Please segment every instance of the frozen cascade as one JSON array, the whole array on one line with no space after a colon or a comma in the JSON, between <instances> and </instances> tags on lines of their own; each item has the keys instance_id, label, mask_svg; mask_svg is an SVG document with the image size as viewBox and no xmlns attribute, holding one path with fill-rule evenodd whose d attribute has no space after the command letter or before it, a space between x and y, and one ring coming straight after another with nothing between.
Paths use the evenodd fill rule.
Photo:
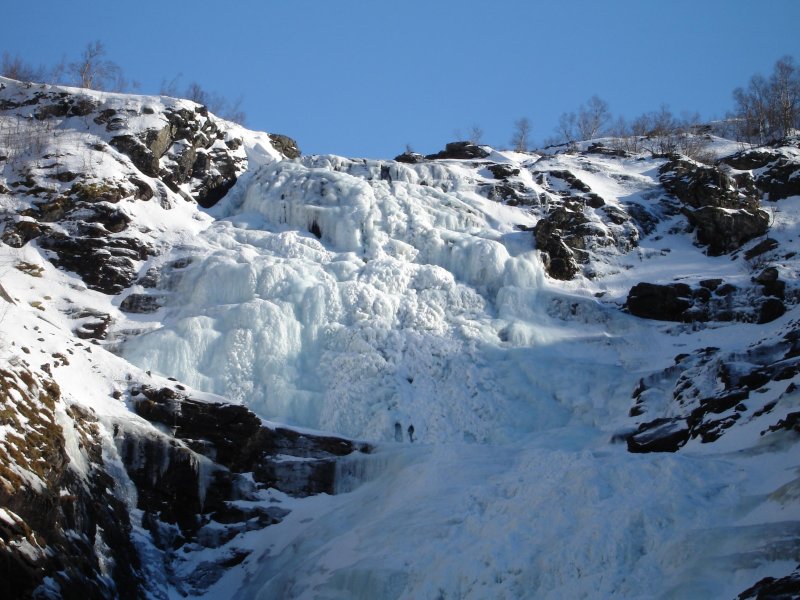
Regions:
<instances>
[{"instance_id":1,"label":"frozen cascade","mask_svg":"<svg viewBox=\"0 0 800 600\"><path fill-rule=\"evenodd\" d=\"M767 559L781 527L761 528L761 547L742 515L784 478L782 457L768 475L754 456L629 454L622 445L608 443L625 420L636 380L670 364L696 340L642 324L582 290L549 285L528 232L536 218L522 209L491 202L478 194L470 170L453 163L400 164L327 157L264 165L211 213L216 218L192 243L192 262L177 261L185 247L163 258L161 282L167 299L160 328L125 341L122 353L140 366L247 404L265 418L377 442L374 454L352 456L336 463L336 495L295 501L282 497L291 514L252 542L254 551L241 572L228 574L207 593L210 598L302 598L396 598L731 597L752 583L754 564ZM725 330L708 330L703 345L725 345ZM741 547L756 548L748 557L736 553Z\"/></svg>"},{"instance_id":2,"label":"frozen cascade","mask_svg":"<svg viewBox=\"0 0 800 600\"><path fill-rule=\"evenodd\" d=\"M172 293L166 327L127 341L122 352L136 364L248 404L266 418L373 440L392 440L395 422L415 426L418 440L502 441L570 419L570 412L549 388L546 375L537 374L537 363L552 367L549 349L553 344L607 344L590 326L579 341L545 313L552 294L545 289L542 265L530 242L520 244L514 227L531 217L480 197L458 172L441 166L392 165L389 181L381 178L381 162L314 157L303 162L281 162L261 167L238 198L218 210L218 220L203 233L204 254L187 267L167 271L165 280ZM628 382L608 377L608 387L622 387Z\"/></svg>"}]
</instances>

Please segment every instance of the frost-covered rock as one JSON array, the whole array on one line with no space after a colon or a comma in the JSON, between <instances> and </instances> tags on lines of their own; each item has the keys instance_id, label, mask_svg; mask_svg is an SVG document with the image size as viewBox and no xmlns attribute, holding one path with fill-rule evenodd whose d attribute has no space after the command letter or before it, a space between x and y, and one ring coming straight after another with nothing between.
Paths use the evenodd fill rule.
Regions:
<instances>
[{"instance_id":1,"label":"frost-covered rock","mask_svg":"<svg viewBox=\"0 0 800 600\"><path fill-rule=\"evenodd\" d=\"M692 225L697 229L697 242L706 245L710 254L717 255L736 250L746 242L765 233L769 229L770 219L769 214L760 208L752 177L745 173L735 176L731 176L718 167L703 165L685 158L675 157L660 168L660 178L666 190L684 202L684 212Z\"/></svg>"}]
</instances>

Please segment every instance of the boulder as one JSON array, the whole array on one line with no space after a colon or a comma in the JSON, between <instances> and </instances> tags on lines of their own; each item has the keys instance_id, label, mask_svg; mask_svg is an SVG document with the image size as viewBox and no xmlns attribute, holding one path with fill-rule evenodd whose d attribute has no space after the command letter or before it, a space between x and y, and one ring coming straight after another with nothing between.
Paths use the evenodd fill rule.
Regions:
<instances>
[{"instance_id":1,"label":"boulder","mask_svg":"<svg viewBox=\"0 0 800 600\"><path fill-rule=\"evenodd\" d=\"M520 169L511 165L499 163L501 164L492 164L487 166L488 169L496 179L506 180L510 177L518 176L520 173Z\"/></svg>"},{"instance_id":2,"label":"boulder","mask_svg":"<svg viewBox=\"0 0 800 600\"><path fill-rule=\"evenodd\" d=\"M682 283L677 283L662 285L643 282L637 284L630 290L625 305L630 314L644 318L666 321L675 321L680 322L686 320L686 313L694 304L693 295L690 286Z\"/></svg>"},{"instance_id":3,"label":"boulder","mask_svg":"<svg viewBox=\"0 0 800 600\"><path fill-rule=\"evenodd\" d=\"M544 218L539 221L534 228L534 234L536 246L543 254L543 259L548 275L554 279L567 280L572 279L579 271L578 262L585 262L586 258L584 236L592 233L591 229L587 227L588 219L576 204L557 208Z\"/></svg>"},{"instance_id":4,"label":"boulder","mask_svg":"<svg viewBox=\"0 0 800 600\"><path fill-rule=\"evenodd\" d=\"M708 246L708 255L717 256L736 250L749 241L764 234L768 231L770 223L770 216L766 211L759 209L744 209L734 210L716 206L706 206L696 209L684 208L684 212L690 223L696 229L697 243Z\"/></svg>"},{"instance_id":5,"label":"boulder","mask_svg":"<svg viewBox=\"0 0 800 600\"><path fill-rule=\"evenodd\" d=\"M490 152L483 147L468 141L459 141L446 144L445 150L424 157L429 160L448 159L458 159L462 160L475 159L481 159L489 156Z\"/></svg>"},{"instance_id":6,"label":"boulder","mask_svg":"<svg viewBox=\"0 0 800 600\"><path fill-rule=\"evenodd\" d=\"M301 157L301 152L295 140L287 136L280 134L269 134L270 140L274 148L289 159L295 159Z\"/></svg>"},{"instance_id":7,"label":"boulder","mask_svg":"<svg viewBox=\"0 0 800 600\"><path fill-rule=\"evenodd\" d=\"M162 305L163 298L159 296L155 296L146 294L132 293L127 296L120 304L120 310L127 313L141 314L152 313L160 309Z\"/></svg>"},{"instance_id":8,"label":"boulder","mask_svg":"<svg viewBox=\"0 0 800 600\"><path fill-rule=\"evenodd\" d=\"M422 154L410 151L407 151L399 155L394 158L395 161L410 164L414 164L422 162L426 159Z\"/></svg>"}]
</instances>

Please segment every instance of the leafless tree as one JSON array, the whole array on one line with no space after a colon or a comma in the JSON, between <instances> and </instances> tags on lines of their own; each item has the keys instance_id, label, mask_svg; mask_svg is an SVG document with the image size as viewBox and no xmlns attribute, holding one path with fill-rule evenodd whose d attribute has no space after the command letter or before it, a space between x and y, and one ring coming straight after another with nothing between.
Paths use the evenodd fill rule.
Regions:
<instances>
[{"instance_id":1,"label":"leafless tree","mask_svg":"<svg viewBox=\"0 0 800 600\"><path fill-rule=\"evenodd\" d=\"M162 79L159 94L165 96L176 97L180 95L179 88L179 81L182 76L182 72L177 75L170 80Z\"/></svg>"},{"instance_id":2,"label":"leafless tree","mask_svg":"<svg viewBox=\"0 0 800 600\"><path fill-rule=\"evenodd\" d=\"M738 127L738 132L742 140L752 143L762 144L785 137L794 129L800 128L800 70L795 65L791 56L784 56L775 63L772 74L768 79L759 74L752 76L746 88L740 87L734 90L733 95L735 107L733 115Z\"/></svg>"},{"instance_id":3,"label":"leafless tree","mask_svg":"<svg viewBox=\"0 0 800 600\"><path fill-rule=\"evenodd\" d=\"M558 135L556 139L559 144L564 142L571 143L577 141L577 116L575 112L570 112L568 113L564 113L560 116L557 131Z\"/></svg>"},{"instance_id":4,"label":"leafless tree","mask_svg":"<svg viewBox=\"0 0 800 600\"><path fill-rule=\"evenodd\" d=\"M80 87L92 89L105 90L116 87L121 75L121 70L117 64L105 58L106 51L102 41L97 40L87 45L78 61L69 64L68 71L74 78L74 83Z\"/></svg>"},{"instance_id":5,"label":"leafless tree","mask_svg":"<svg viewBox=\"0 0 800 600\"><path fill-rule=\"evenodd\" d=\"M523 117L515 121L511 140L510 142L513 149L518 152L527 152L530 142L529 140L532 129L530 121L527 117Z\"/></svg>"},{"instance_id":6,"label":"leafless tree","mask_svg":"<svg viewBox=\"0 0 800 600\"><path fill-rule=\"evenodd\" d=\"M611 114L607 102L603 100L594 94L585 105L581 105L578 112L576 124L580 139L585 140L593 139L598 135L611 119Z\"/></svg>"},{"instance_id":7,"label":"leafless tree","mask_svg":"<svg viewBox=\"0 0 800 600\"><path fill-rule=\"evenodd\" d=\"M230 101L224 97L207 91L198 82L191 82L187 87L185 91L185 97L188 99L203 105L207 107L209 111L225 119L236 122L240 124L244 124L246 120L246 115L241 106L244 98L240 97L234 101Z\"/></svg>"},{"instance_id":8,"label":"leafless tree","mask_svg":"<svg viewBox=\"0 0 800 600\"><path fill-rule=\"evenodd\" d=\"M43 82L46 78L46 70L43 66L35 67L24 61L19 55L11 56L8 52L4 52L0 64L0 75L20 81L29 82Z\"/></svg>"},{"instance_id":9,"label":"leafless tree","mask_svg":"<svg viewBox=\"0 0 800 600\"><path fill-rule=\"evenodd\" d=\"M477 145L481 143L484 133L481 127L477 124L473 124L469 132L469 141L472 143Z\"/></svg>"}]
</instances>

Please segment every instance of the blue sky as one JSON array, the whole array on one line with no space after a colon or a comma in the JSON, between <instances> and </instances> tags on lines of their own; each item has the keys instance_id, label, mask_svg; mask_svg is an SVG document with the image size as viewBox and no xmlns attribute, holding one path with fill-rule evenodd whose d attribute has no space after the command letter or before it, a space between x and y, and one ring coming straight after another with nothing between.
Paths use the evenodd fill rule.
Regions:
<instances>
[{"instance_id":1,"label":"blue sky","mask_svg":"<svg viewBox=\"0 0 800 600\"><path fill-rule=\"evenodd\" d=\"M698 111L705 119L723 115L731 106L731 91L758 72L768 74L776 60L787 53L800 63L800 1L604 0L541 1L407 0L402 2L297 0L232 2L143 0L134 3L74 1L9 2L2 10L4 23L0 49L39 65L74 60L88 42L99 39L105 44L108 58L119 64L129 79L139 80L143 93L158 93L161 83L182 73L182 85L194 80L210 91L232 98L241 96L250 128L284 133L297 139L304 153L327 153L380 158L400 154L407 144L424 153L433 152L477 124L484 132L483 142L499 146L508 145L515 119L525 116L531 120L536 143L552 135L560 114L574 109L595 93L607 101L613 113L631 117L667 104L673 112Z\"/></svg>"}]
</instances>

